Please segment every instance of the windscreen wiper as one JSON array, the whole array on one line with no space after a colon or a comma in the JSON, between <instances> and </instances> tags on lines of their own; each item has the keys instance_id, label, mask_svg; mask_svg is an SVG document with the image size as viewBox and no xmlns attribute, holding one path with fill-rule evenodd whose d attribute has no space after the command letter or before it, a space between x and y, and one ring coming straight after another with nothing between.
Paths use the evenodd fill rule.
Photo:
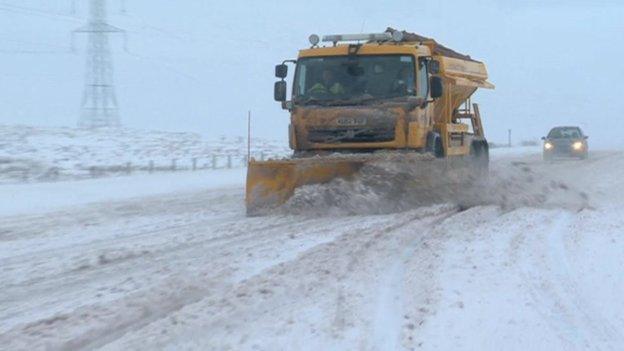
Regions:
<instances>
[{"instance_id":1,"label":"windscreen wiper","mask_svg":"<svg viewBox=\"0 0 624 351\"><path fill-rule=\"evenodd\" d=\"M328 101L329 106L330 105L355 105L376 100L378 99L371 96L364 96L366 97L353 98L349 99L333 100Z\"/></svg>"},{"instance_id":2,"label":"windscreen wiper","mask_svg":"<svg viewBox=\"0 0 624 351\"><path fill-rule=\"evenodd\" d=\"M297 101L303 105L314 104L323 105L323 101L320 100L316 98L311 97L301 100Z\"/></svg>"}]
</instances>

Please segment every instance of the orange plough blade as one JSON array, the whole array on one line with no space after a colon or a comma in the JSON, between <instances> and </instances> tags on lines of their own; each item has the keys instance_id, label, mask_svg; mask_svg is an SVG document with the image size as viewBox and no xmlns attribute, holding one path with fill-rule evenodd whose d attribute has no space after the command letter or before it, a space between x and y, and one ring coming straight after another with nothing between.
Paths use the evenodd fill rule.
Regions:
<instances>
[{"instance_id":1,"label":"orange plough blade","mask_svg":"<svg viewBox=\"0 0 624 351\"><path fill-rule=\"evenodd\" d=\"M337 178L350 178L365 164L364 160L306 158L302 159L295 159L268 161L259 161L251 160L248 165L246 188L246 198L247 214L251 216L260 215L278 207L288 201L293 195L298 187L310 184L318 184L325 183Z\"/></svg>"}]
</instances>

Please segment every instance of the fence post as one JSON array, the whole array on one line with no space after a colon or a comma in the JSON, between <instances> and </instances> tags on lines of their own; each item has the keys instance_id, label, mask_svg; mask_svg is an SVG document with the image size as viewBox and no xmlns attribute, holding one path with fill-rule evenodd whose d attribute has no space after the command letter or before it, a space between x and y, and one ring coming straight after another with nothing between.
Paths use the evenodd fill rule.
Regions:
<instances>
[{"instance_id":1,"label":"fence post","mask_svg":"<svg viewBox=\"0 0 624 351\"><path fill-rule=\"evenodd\" d=\"M58 180L58 179L60 175L59 169L56 167L54 167L50 170L52 171L51 174L54 180Z\"/></svg>"},{"instance_id":2,"label":"fence post","mask_svg":"<svg viewBox=\"0 0 624 351\"><path fill-rule=\"evenodd\" d=\"M265 155L263 151L262 151L260 155L260 160L263 161L264 161L265 157Z\"/></svg>"},{"instance_id":3,"label":"fence post","mask_svg":"<svg viewBox=\"0 0 624 351\"><path fill-rule=\"evenodd\" d=\"M171 162L171 169L172 171L176 171L177 166L176 161L177 163L177 159L172 159Z\"/></svg>"},{"instance_id":4,"label":"fence post","mask_svg":"<svg viewBox=\"0 0 624 351\"><path fill-rule=\"evenodd\" d=\"M150 160L148 166L148 171L149 173L153 173L154 171L154 161L152 160Z\"/></svg>"},{"instance_id":5,"label":"fence post","mask_svg":"<svg viewBox=\"0 0 624 351\"><path fill-rule=\"evenodd\" d=\"M195 171L197 170L197 158L192 158L192 170Z\"/></svg>"},{"instance_id":6,"label":"fence post","mask_svg":"<svg viewBox=\"0 0 624 351\"><path fill-rule=\"evenodd\" d=\"M216 155L212 155L212 162L211 167L213 170L217 168L217 157Z\"/></svg>"},{"instance_id":7,"label":"fence post","mask_svg":"<svg viewBox=\"0 0 624 351\"><path fill-rule=\"evenodd\" d=\"M232 155L227 155L227 168L230 169L232 168Z\"/></svg>"}]
</instances>

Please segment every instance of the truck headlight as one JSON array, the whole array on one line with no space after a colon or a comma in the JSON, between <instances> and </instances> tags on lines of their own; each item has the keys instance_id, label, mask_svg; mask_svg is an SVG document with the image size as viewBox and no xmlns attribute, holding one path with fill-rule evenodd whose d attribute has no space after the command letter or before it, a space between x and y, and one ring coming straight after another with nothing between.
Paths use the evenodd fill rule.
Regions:
<instances>
[{"instance_id":1,"label":"truck headlight","mask_svg":"<svg viewBox=\"0 0 624 351\"><path fill-rule=\"evenodd\" d=\"M576 141L578 142L574 142L572 146L574 150L581 150L583 148L583 144L584 143Z\"/></svg>"},{"instance_id":2,"label":"truck headlight","mask_svg":"<svg viewBox=\"0 0 624 351\"><path fill-rule=\"evenodd\" d=\"M544 149L549 150L553 148L553 144L549 142L546 142L544 145Z\"/></svg>"}]
</instances>

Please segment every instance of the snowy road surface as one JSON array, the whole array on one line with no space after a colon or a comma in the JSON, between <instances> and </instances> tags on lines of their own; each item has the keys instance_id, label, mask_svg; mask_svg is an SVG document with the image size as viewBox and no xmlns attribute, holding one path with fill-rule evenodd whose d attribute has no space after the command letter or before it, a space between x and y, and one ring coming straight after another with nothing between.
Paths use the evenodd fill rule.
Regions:
<instances>
[{"instance_id":1,"label":"snowy road surface","mask_svg":"<svg viewBox=\"0 0 624 351\"><path fill-rule=\"evenodd\" d=\"M557 180L557 187L584 190L590 205L574 209L567 206L517 206L512 208L491 204L466 208L443 204L384 215L326 217L277 215L259 218L245 218L242 186L199 190L180 189L168 194L114 199L97 203L47 209L28 214L4 213L0 219L0 349L13 350L143 350L147 349L244 350L622 350L624 334L624 153L595 152L589 160L543 164L538 155L507 155L494 158L493 169L506 169L517 163Z\"/></svg>"},{"instance_id":2,"label":"snowy road surface","mask_svg":"<svg viewBox=\"0 0 624 351\"><path fill-rule=\"evenodd\" d=\"M230 170L216 170L189 172L175 172L155 174L141 174L130 176L99 178L76 181L67 181L43 183L32 183L10 184L0 186L0 216L15 215L27 213L43 213L70 206L84 205L96 202L109 202L153 195L159 195L174 192L186 192L206 189L206 184L210 184L211 188L240 186L245 181L246 169L232 169Z\"/></svg>"}]
</instances>

